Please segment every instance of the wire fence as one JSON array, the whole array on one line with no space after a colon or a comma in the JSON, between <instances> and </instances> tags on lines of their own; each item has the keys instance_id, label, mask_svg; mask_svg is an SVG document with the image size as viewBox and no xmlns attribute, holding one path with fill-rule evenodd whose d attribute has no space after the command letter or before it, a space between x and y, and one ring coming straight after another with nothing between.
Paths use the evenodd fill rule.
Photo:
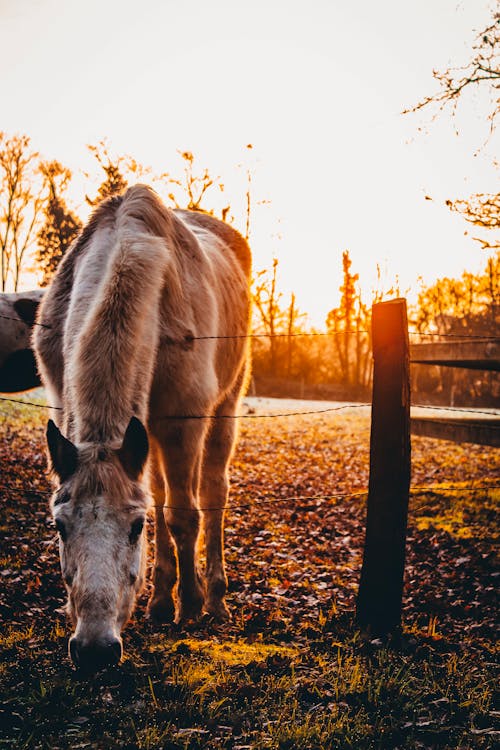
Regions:
<instances>
[{"instance_id":1,"label":"wire fence","mask_svg":"<svg viewBox=\"0 0 500 750\"><path fill-rule=\"evenodd\" d=\"M233 509L234 510L254 508L259 506L273 504L286 504L293 512L312 512L318 508L302 507L295 505L291 506L290 504L328 501L366 496L370 490L365 489L327 494L311 495L279 496L275 495L271 497L259 495L251 502L243 503L228 503L222 506L201 506L196 508L180 506L174 506L167 504L159 506L165 510L172 510L183 511L192 513L196 511L209 512ZM500 484L462 485L456 485L430 484L410 487L410 495L458 493L487 492L491 490L500 489ZM53 494L53 490L33 489L28 487L3 483L0 487L0 491L5 490L9 492L36 497L49 497Z\"/></svg>"},{"instance_id":2,"label":"wire fence","mask_svg":"<svg viewBox=\"0 0 500 750\"><path fill-rule=\"evenodd\" d=\"M357 497L369 495L367 489L318 495L273 496L269 497L260 495L251 502L240 504L230 503L224 506L200 507L196 509L203 512L218 511L229 509L243 509L254 508L260 505L281 503L289 505L294 503L293 510L299 512L306 512L311 509L301 507L296 503L307 503ZM370 407L370 403L348 404L321 409L303 411L283 412L272 414L214 415L180 415L166 417L173 419L213 419L217 418L248 419L264 419L314 415L343 410ZM415 495L430 493L434 494L472 492L478 491L485 492L495 489L500 489L500 484L486 484L465 486L457 485L430 484L410 487L410 494ZM23 486L4 483L0 485L1 490L35 496L50 496L52 491L41 488L31 488ZM473 414L500 415L500 412L493 411L483 412L478 410L420 405L414 407L429 409L435 409ZM0 396L1 400L44 409L60 408L40 403ZM167 505L161 506L166 510L173 510L193 512L192 508ZM492 425L491 429L499 429Z\"/></svg>"},{"instance_id":3,"label":"wire fence","mask_svg":"<svg viewBox=\"0 0 500 750\"><path fill-rule=\"evenodd\" d=\"M184 343L193 341L214 340L225 340L273 338L287 338L328 337L344 336L346 335L371 334L371 331L364 329L357 329L353 330L342 330L322 332L313 331L295 332L269 333L256 333L225 335L203 335L201 336L187 335L182 339ZM450 333L409 331L409 336L424 337L433 337L457 339L472 339L478 341L500 341L500 337L487 334ZM48 329L55 328L52 325L37 321L33 321L30 325L42 327ZM24 323L23 319L4 315L0 315L0 318L13 321L20 323ZM62 331L56 335L63 335ZM173 341L165 343L178 343Z\"/></svg>"},{"instance_id":4,"label":"wire fence","mask_svg":"<svg viewBox=\"0 0 500 750\"><path fill-rule=\"evenodd\" d=\"M238 414L230 415L220 414L162 415L156 419L182 420L227 419L235 420L244 419L267 419L287 417L315 415L344 410L371 407L370 401L360 403L350 403L319 409L295 411L266 414ZM466 413L470 415L484 415L492 417L500 416L500 410L491 409L487 411L473 408L467 408L418 404L412 404L413 408L451 412ZM62 407L2 396L0 400L26 406L31 406L43 409L62 411Z\"/></svg>"},{"instance_id":5,"label":"wire fence","mask_svg":"<svg viewBox=\"0 0 500 750\"><path fill-rule=\"evenodd\" d=\"M248 419L268 419L325 414L345 410L371 407L371 403L348 403L324 408L263 414L248 413L244 414L187 414L163 415L157 419L183 420ZM367 495L368 489L322 495L304 496L274 497L270 498L261 496L254 502L242 504L229 504L227 506L203 507L197 509L205 512L232 508L236 509L252 508L259 504L284 503L316 502ZM229 335L225 336L185 336L184 341L225 339L315 337L326 337L344 335L369 334L367 330L262 334ZM410 494L483 491L500 488L500 484L486 485L464 487L460 485L431 485L410 487ZM500 416L500 411L495 409L485 410L421 404L411 404L414 408L452 412L473 415L486 415L490 417ZM491 336L460 334L444 334L436 332L410 332L410 336L461 339L473 339L479 341L499 341L499 337ZM1 401L32 407L59 411L63 407L22 399L0 396ZM52 495L51 491L29 488L15 485L3 484L0 489L37 496ZM180 510L187 510L180 507L166 505L165 509ZM485 429L498 430L497 425L483 425ZM19 321L19 319L0 314L0 318ZM34 324L47 328L53 327L38 321ZM295 505L294 510L308 510ZM6 416L12 416L7 412L0 410Z\"/></svg>"}]
</instances>

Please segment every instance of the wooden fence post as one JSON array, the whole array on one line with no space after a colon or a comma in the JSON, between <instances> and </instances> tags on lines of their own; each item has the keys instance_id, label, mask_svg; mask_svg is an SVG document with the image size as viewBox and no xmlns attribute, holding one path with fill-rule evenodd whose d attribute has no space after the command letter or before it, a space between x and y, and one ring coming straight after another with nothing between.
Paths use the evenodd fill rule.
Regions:
<instances>
[{"instance_id":1,"label":"wooden fence post","mask_svg":"<svg viewBox=\"0 0 500 750\"><path fill-rule=\"evenodd\" d=\"M375 636L383 636L398 630L401 624L401 617L407 519L410 478L410 400L409 353L406 299L397 299L372 305L372 331L374 366L370 450L370 471L365 546L357 603L357 622Z\"/></svg>"}]
</instances>

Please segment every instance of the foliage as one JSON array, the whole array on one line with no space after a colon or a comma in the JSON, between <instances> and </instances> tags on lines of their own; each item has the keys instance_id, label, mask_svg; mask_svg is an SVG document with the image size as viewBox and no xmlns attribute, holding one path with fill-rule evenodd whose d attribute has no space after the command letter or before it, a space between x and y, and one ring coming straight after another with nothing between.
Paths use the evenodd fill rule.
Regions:
<instances>
[{"instance_id":1,"label":"foliage","mask_svg":"<svg viewBox=\"0 0 500 750\"><path fill-rule=\"evenodd\" d=\"M475 274L464 272L460 278L441 278L431 285L422 288L412 315L417 331L457 336L494 336L500 328L500 251L489 258L482 272ZM440 403L495 406L500 395L498 378L495 373L465 370L443 367L433 367L414 365L412 390L416 393L422 393Z\"/></svg>"},{"instance_id":2,"label":"foliage","mask_svg":"<svg viewBox=\"0 0 500 750\"><path fill-rule=\"evenodd\" d=\"M22 135L9 136L0 131L0 218L1 292L6 290L9 277L11 277L14 291L18 288L19 280L25 256L35 236L42 206L42 199L38 192L35 179L38 153L31 150L29 137Z\"/></svg>"},{"instance_id":3,"label":"foliage","mask_svg":"<svg viewBox=\"0 0 500 750\"><path fill-rule=\"evenodd\" d=\"M96 144L91 144L87 146L88 150L92 153L105 175L105 178L99 187L94 200L86 196L86 200L89 205L93 207L103 200L112 196L120 194L127 188L128 183L123 173L126 169L128 158L124 156L116 157L111 156L107 141L103 140Z\"/></svg>"},{"instance_id":4,"label":"foliage","mask_svg":"<svg viewBox=\"0 0 500 750\"><path fill-rule=\"evenodd\" d=\"M113 155L106 138L95 144L90 144L86 147L95 158L100 168L104 173L104 180L100 185L94 200L85 195L86 202L93 207L101 201L114 195L118 195L125 191L131 179L134 182L147 179L154 183L166 177L166 175L154 175L150 167L140 164L136 159L129 155ZM86 177L90 178L90 174L86 173Z\"/></svg>"},{"instance_id":5,"label":"foliage","mask_svg":"<svg viewBox=\"0 0 500 750\"><path fill-rule=\"evenodd\" d=\"M365 501L363 496L323 497L365 489L368 479L369 410L326 416L242 420L241 437L232 467L232 507L227 511L226 544L233 622L223 626L207 621L185 628L155 628L143 618L148 589L141 598L136 617L124 633L126 661L85 681L74 671L65 652L70 628L61 609L65 596L59 568L55 532L48 516L43 433L46 414L38 410L6 404L0 434L2 563L0 692L3 704L0 716L0 746L33 749L226 750L368 750L393 749L486 750L495 746L494 673L495 626L494 589L498 518L498 491L487 489L497 457L493 449L422 439L413 440L413 485L433 484L433 489L414 494L410 507L403 635L399 642L372 641L356 631L352 618L362 553ZM450 483L465 491L449 490Z\"/></svg>"},{"instance_id":6,"label":"foliage","mask_svg":"<svg viewBox=\"0 0 500 750\"><path fill-rule=\"evenodd\" d=\"M500 251L494 256L489 258L483 272L476 275L465 271L459 279L445 277L438 280L433 284L422 289L419 295L414 317L419 331L434 331L441 333L489 335L500 327Z\"/></svg>"},{"instance_id":7,"label":"foliage","mask_svg":"<svg viewBox=\"0 0 500 750\"><path fill-rule=\"evenodd\" d=\"M38 233L38 242L36 259L39 268L43 274L41 286L46 286L50 281L60 261L80 230L82 225L75 213L68 208L64 197L64 193L71 178L71 172L56 161L45 161L40 163L39 168L44 180L44 185L47 191L47 198L43 208L44 222Z\"/></svg>"}]
</instances>

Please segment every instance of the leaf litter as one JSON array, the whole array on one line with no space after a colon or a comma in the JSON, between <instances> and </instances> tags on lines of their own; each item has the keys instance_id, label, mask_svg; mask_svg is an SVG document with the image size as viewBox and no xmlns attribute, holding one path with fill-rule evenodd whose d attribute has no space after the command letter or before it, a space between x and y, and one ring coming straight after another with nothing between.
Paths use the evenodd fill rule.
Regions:
<instances>
[{"instance_id":1,"label":"leaf litter","mask_svg":"<svg viewBox=\"0 0 500 750\"><path fill-rule=\"evenodd\" d=\"M359 633L353 620L362 557L366 496L358 494L369 485L369 413L339 413L242 421L239 442L232 466L231 506L226 514L226 554L232 622L220 626L208 620L182 628L155 628L143 618L150 588L141 595L134 618L124 632L125 662L85 682L74 672L66 654L69 629L64 613L65 596L59 570L57 542L48 507L43 417L15 408L1 426L0 588L1 639L0 692L4 700L0 715L0 747L67 748L350 748L488 748L498 740L498 713L493 712L499 490L485 489L498 473L498 450L420 438L412 439L412 487L433 486L411 496L405 582L403 636L390 644Z\"/></svg>"}]
</instances>

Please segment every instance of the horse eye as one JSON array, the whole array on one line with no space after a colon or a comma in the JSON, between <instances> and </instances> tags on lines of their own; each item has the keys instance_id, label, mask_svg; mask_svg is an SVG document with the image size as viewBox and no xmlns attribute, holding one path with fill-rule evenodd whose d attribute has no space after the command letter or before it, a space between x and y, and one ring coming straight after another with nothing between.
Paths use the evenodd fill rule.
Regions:
<instances>
[{"instance_id":1,"label":"horse eye","mask_svg":"<svg viewBox=\"0 0 500 750\"><path fill-rule=\"evenodd\" d=\"M63 542L65 541L67 536L66 531L65 525L64 524L61 520L57 519L56 519L55 523L56 529L59 534L61 539Z\"/></svg>"},{"instance_id":2,"label":"horse eye","mask_svg":"<svg viewBox=\"0 0 500 750\"><path fill-rule=\"evenodd\" d=\"M137 541L143 529L144 525L144 518L138 518L132 523L129 535L129 542L134 545Z\"/></svg>"}]
</instances>

